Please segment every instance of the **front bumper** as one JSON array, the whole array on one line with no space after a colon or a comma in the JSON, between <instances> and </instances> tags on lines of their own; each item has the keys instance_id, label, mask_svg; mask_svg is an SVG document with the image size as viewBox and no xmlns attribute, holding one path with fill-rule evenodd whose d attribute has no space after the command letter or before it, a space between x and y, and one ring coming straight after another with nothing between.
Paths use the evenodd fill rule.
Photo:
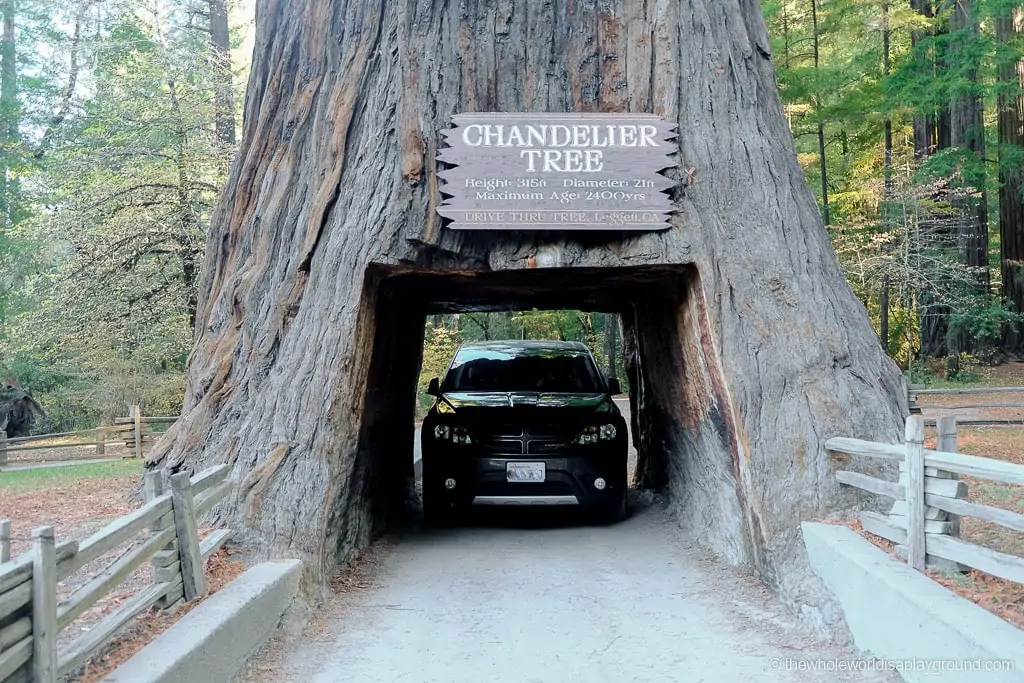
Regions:
<instances>
[{"instance_id":1,"label":"front bumper","mask_svg":"<svg viewBox=\"0 0 1024 683\"><path fill-rule=\"evenodd\" d=\"M598 505L615 502L627 487L627 455L609 449L584 456L547 457L478 455L461 452L451 453L442 451L423 456L423 480L425 493L454 505L525 506ZM506 466L508 463L543 462L545 466L545 482L508 482ZM598 489L595 484L596 479L604 479L605 489ZM453 489L446 488L445 482L450 479L456 481Z\"/></svg>"}]
</instances>

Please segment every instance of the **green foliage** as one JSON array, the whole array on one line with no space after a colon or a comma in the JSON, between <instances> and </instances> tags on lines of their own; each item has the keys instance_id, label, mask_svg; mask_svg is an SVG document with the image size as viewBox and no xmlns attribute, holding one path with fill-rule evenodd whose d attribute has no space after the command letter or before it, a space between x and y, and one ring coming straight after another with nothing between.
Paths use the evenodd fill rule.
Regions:
<instances>
[{"instance_id":1,"label":"green foliage","mask_svg":"<svg viewBox=\"0 0 1024 683\"><path fill-rule=\"evenodd\" d=\"M0 166L19 183L0 186L0 365L21 381L48 413L36 426L37 433L87 427L126 413L130 405L139 404L149 415L178 413L184 396L184 366L191 344L198 302L198 281L210 218L233 151L215 135L214 69L210 68L210 35L202 24L206 5L179 0L115 1L97 5L89 0L60 5L49 0L26 0L16 4L17 48L17 88L1 76L0 100ZM239 44L245 37L237 24L231 32ZM16 201L18 210L3 209Z\"/></svg>"},{"instance_id":2,"label":"green foliage","mask_svg":"<svg viewBox=\"0 0 1024 683\"><path fill-rule=\"evenodd\" d=\"M417 384L418 407L421 413L429 408L431 404L431 397L425 394L430 379L437 377L442 380L461 342L458 338L457 331L443 324L428 322L425 331L420 375Z\"/></svg>"},{"instance_id":3,"label":"green foliage","mask_svg":"<svg viewBox=\"0 0 1024 683\"><path fill-rule=\"evenodd\" d=\"M888 350L905 368L920 351L920 318L930 311L946 317L954 349L968 336L971 347L995 345L1016 314L1002 302L999 265L998 171L1019 173L1024 150L998 139L996 127L998 96L1014 100L1022 94L1019 78L1000 80L1000 66L1013 68L1024 56L1024 33L1005 41L995 33L996 19L1009 17L1021 4L1013 0L977 0L961 5L971 11L955 15L953 2L937 0L934 16L925 16L905 0L773 0L763 3L781 95L810 188L822 203L822 171L827 181L831 235L849 281L877 325L881 326L883 294L888 298ZM979 100L984 109L983 130L967 129L960 144L932 150L920 157L915 156L915 121L948 122L951 106ZM989 201L988 223L990 280L984 268L969 267L962 227L985 192ZM886 164L885 123L892 131L891 163ZM822 164L817 135L821 123L826 158ZM985 156L967 147L985 143L989 151Z\"/></svg>"}]
</instances>

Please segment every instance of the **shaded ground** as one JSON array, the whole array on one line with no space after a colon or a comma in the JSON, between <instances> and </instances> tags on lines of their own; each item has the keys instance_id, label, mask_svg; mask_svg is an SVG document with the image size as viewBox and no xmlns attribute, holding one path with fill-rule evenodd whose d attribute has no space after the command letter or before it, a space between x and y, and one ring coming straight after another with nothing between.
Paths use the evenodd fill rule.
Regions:
<instances>
[{"instance_id":1,"label":"shaded ground","mask_svg":"<svg viewBox=\"0 0 1024 683\"><path fill-rule=\"evenodd\" d=\"M786 620L757 579L708 561L695 546L685 543L665 511L653 506L610 528L567 519L544 523L542 518L492 514L465 528L411 535L377 552L375 559L336 583L341 590L324 608L319 619L301 636L277 635L236 680L323 683L339 681L495 682L718 681L889 681L881 674L792 670L800 661L825 663L851 654L815 641Z\"/></svg>"}]
</instances>

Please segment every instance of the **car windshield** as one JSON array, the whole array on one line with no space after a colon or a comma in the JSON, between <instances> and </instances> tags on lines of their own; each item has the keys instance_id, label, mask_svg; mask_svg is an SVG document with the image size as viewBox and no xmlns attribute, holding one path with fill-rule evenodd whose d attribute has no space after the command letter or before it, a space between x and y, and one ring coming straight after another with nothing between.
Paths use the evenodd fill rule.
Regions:
<instances>
[{"instance_id":1,"label":"car windshield","mask_svg":"<svg viewBox=\"0 0 1024 683\"><path fill-rule=\"evenodd\" d=\"M492 347L488 348L465 348L458 353L442 385L443 392L534 392L557 393L598 393L604 390L601 378L589 353L583 350L546 347Z\"/></svg>"}]
</instances>

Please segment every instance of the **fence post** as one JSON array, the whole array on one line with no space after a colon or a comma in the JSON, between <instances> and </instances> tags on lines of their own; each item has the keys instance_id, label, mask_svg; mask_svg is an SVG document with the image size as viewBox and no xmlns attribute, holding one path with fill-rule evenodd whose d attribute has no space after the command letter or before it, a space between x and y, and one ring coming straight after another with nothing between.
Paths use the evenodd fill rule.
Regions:
<instances>
[{"instance_id":1,"label":"fence post","mask_svg":"<svg viewBox=\"0 0 1024 683\"><path fill-rule=\"evenodd\" d=\"M10 560L11 537L11 522L6 519L0 520L0 564L4 563Z\"/></svg>"},{"instance_id":2,"label":"fence post","mask_svg":"<svg viewBox=\"0 0 1024 683\"><path fill-rule=\"evenodd\" d=\"M7 464L8 458L6 440L7 442L7 436L5 430L0 430L0 466Z\"/></svg>"},{"instance_id":3,"label":"fence post","mask_svg":"<svg viewBox=\"0 0 1024 683\"><path fill-rule=\"evenodd\" d=\"M915 570L924 571L926 563L925 512L924 487L925 482L924 461L924 424L923 417L919 415L912 415L907 418L905 431L906 451L905 462L907 474L905 492L908 515L907 534L908 562Z\"/></svg>"},{"instance_id":4,"label":"fence post","mask_svg":"<svg viewBox=\"0 0 1024 683\"><path fill-rule=\"evenodd\" d=\"M96 439L95 454L99 456L105 455L105 448L106 430L101 427L96 430Z\"/></svg>"},{"instance_id":5,"label":"fence post","mask_svg":"<svg viewBox=\"0 0 1024 683\"><path fill-rule=\"evenodd\" d=\"M937 451L952 453L958 453L957 417L953 416L944 416L937 419ZM949 512L948 517L951 524L951 536L960 537L960 516ZM943 473L944 478L959 479L959 475L955 473Z\"/></svg>"},{"instance_id":6,"label":"fence post","mask_svg":"<svg viewBox=\"0 0 1024 683\"><path fill-rule=\"evenodd\" d=\"M200 552L196 518L191 483L187 473L181 472L170 476L174 521L176 529L180 566L185 601L190 601L202 595L205 589L202 558Z\"/></svg>"},{"instance_id":7,"label":"fence post","mask_svg":"<svg viewBox=\"0 0 1024 683\"><path fill-rule=\"evenodd\" d=\"M141 420L141 409L139 405L134 405L132 408L133 430L134 438L134 450L133 457L140 458L142 457L142 443Z\"/></svg>"},{"instance_id":8,"label":"fence post","mask_svg":"<svg viewBox=\"0 0 1024 683\"><path fill-rule=\"evenodd\" d=\"M152 562L154 573L154 583L172 582L181 571L173 568L174 564L179 562L176 544L172 541L154 554ZM165 493L162 473L158 471L150 471L145 474L145 487L146 501L149 502L159 497ZM165 609L174 605L183 598L180 588L177 593L170 593L159 600L156 604L160 608ZM151 526L150 530L153 535L173 525L173 512L172 520L168 521L165 517L155 521Z\"/></svg>"},{"instance_id":9,"label":"fence post","mask_svg":"<svg viewBox=\"0 0 1024 683\"><path fill-rule=\"evenodd\" d=\"M54 531L52 526L45 526L34 529L33 536L34 542L32 588L33 683L55 683L57 678L57 656L56 641L58 628L57 615L56 578L56 559Z\"/></svg>"}]
</instances>

